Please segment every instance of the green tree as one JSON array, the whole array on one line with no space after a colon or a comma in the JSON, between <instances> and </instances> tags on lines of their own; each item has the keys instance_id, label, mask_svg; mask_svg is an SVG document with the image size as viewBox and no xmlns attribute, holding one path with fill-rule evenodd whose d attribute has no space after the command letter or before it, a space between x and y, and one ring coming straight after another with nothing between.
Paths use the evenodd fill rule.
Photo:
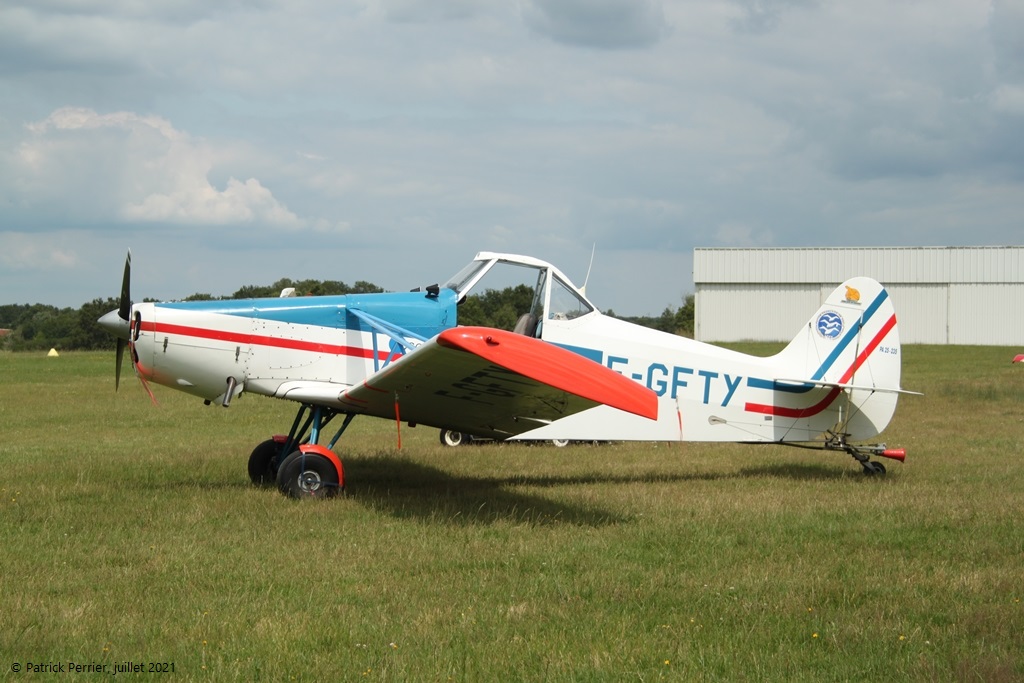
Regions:
<instances>
[{"instance_id":1,"label":"green tree","mask_svg":"<svg viewBox=\"0 0 1024 683\"><path fill-rule=\"evenodd\" d=\"M114 298L101 299L97 298L83 305L78 312L75 332L67 342L67 348L88 350L116 348L116 340L97 324L97 320L110 311L118 309L120 303Z\"/></svg>"},{"instance_id":2,"label":"green tree","mask_svg":"<svg viewBox=\"0 0 1024 683\"><path fill-rule=\"evenodd\" d=\"M71 308L59 309L55 307L41 304L22 307L11 333L5 337L5 347L12 350L36 350L54 348L67 349L75 333L79 318L78 312Z\"/></svg>"},{"instance_id":3,"label":"green tree","mask_svg":"<svg viewBox=\"0 0 1024 683\"><path fill-rule=\"evenodd\" d=\"M52 347L61 350L113 349L117 341L96 324L99 318L120 305L115 298L97 298L82 305L79 309L67 308L62 309L42 304L0 304L0 329L9 329L9 333L0 338L0 348L7 350L46 350ZM471 296L458 307L458 324L486 326L512 330L521 314L531 311L534 291L531 286L521 284L500 290L489 289L480 294ZM283 278L267 286L248 285L239 289L228 299L278 297L282 289L294 286L300 295L338 295L384 292L382 288L365 281L358 281L352 286L340 281L294 280ZM689 294L677 310L667 306L660 316L621 317L625 320L672 333L692 336L694 328L694 296ZM187 301L205 301L219 298L205 292L188 296ZM617 317L610 309L606 315Z\"/></svg>"},{"instance_id":4,"label":"green tree","mask_svg":"<svg viewBox=\"0 0 1024 683\"><path fill-rule=\"evenodd\" d=\"M533 287L523 284L499 290L489 289L477 295L470 295L458 309L458 323L462 325L486 326L509 330L513 328L519 316L530 311L534 293Z\"/></svg>"},{"instance_id":5,"label":"green tree","mask_svg":"<svg viewBox=\"0 0 1024 683\"><path fill-rule=\"evenodd\" d=\"M692 338L695 331L695 297L692 293L685 297L683 306L678 309L676 315L676 326L674 331L676 334Z\"/></svg>"},{"instance_id":6,"label":"green tree","mask_svg":"<svg viewBox=\"0 0 1024 683\"><path fill-rule=\"evenodd\" d=\"M610 308L605 314L636 324L670 333L692 338L695 329L694 322L695 309L694 304L694 294L686 295L682 306L674 310L670 307L666 307L660 316L617 316Z\"/></svg>"}]
</instances>

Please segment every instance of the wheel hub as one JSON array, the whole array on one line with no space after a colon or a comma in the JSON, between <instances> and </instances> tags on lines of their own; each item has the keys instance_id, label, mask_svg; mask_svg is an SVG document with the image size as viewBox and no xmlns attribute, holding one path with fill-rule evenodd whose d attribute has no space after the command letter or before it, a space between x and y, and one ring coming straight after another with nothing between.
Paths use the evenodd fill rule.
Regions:
<instances>
[{"instance_id":1,"label":"wheel hub","mask_svg":"<svg viewBox=\"0 0 1024 683\"><path fill-rule=\"evenodd\" d=\"M301 473L298 477L298 486L304 493L312 494L319 490L322 486L322 480L318 472L307 470Z\"/></svg>"}]
</instances>

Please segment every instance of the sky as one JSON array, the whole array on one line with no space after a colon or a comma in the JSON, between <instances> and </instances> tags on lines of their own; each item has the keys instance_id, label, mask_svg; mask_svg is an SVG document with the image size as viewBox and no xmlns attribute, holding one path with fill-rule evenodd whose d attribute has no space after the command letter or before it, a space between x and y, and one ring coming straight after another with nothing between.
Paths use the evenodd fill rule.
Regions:
<instances>
[{"instance_id":1,"label":"sky","mask_svg":"<svg viewBox=\"0 0 1024 683\"><path fill-rule=\"evenodd\" d=\"M126 252L132 250L132 296L167 300L199 293L229 295L244 285L268 285L282 278L371 282L393 292L444 281L481 250L521 253L552 262L586 291L597 307L624 315L657 315L692 293L694 247L941 246L1022 244L1024 221L1024 0L176 0L6 0L0 7L0 302L71 306L118 295Z\"/></svg>"}]
</instances>

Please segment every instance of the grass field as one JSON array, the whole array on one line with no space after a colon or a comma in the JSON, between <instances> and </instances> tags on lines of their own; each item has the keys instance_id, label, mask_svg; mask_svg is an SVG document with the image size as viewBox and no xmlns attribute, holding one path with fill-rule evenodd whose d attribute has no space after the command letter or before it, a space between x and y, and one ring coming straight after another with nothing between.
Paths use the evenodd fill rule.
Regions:
<instances>
[{"instance_id":1,"label":"grass field","mask_svg":"<svg viewBox=\"0 0 1024 683\"><path fill-rule=\"evenodd\" d=\"M185 680L556 681L1024 681L1024 367L1009 363L1018 348L905 347L903 386L927 395L903 398L884 441L908 448L907 464L891 463L885 478L868 478L848 455L772 447L699 444L625 444L555 447L492 444L443 449L434 429L402 427L403 450L397 450L394 423L358 419L337 448L345 463L350 495L334 500L297 502L249 485L245 464L253 445L292 423L292 405L245 395L226 410L157 386L157 408L131 377L114 393L112 354L0 355L0 464L0 671L9 679L61 677L25 674L28 663L94 664L173 663L173 677Z\"/></svg>"}]
</instances>

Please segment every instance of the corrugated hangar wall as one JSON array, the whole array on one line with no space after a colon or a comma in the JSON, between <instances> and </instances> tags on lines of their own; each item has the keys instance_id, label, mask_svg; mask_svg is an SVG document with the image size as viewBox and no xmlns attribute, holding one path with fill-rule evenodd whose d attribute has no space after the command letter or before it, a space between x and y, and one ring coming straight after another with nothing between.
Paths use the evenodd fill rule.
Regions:
<instances>
[{"instance_id":1,"label":"corrugated hangar wall","mask_svg":"<svg viewBox=\"0 0 1024 683\"><path fill-rule=\"evenodd\" d=\"M783 248L759 249L754 248L694 249L695 337L702 341L787 341L793 338L827 297L843 280L860 275L873 277L887 287L894 304L902 343L972 345L1024 345L1024 246L995 247Z\"/></svg>"}]
</instances>

